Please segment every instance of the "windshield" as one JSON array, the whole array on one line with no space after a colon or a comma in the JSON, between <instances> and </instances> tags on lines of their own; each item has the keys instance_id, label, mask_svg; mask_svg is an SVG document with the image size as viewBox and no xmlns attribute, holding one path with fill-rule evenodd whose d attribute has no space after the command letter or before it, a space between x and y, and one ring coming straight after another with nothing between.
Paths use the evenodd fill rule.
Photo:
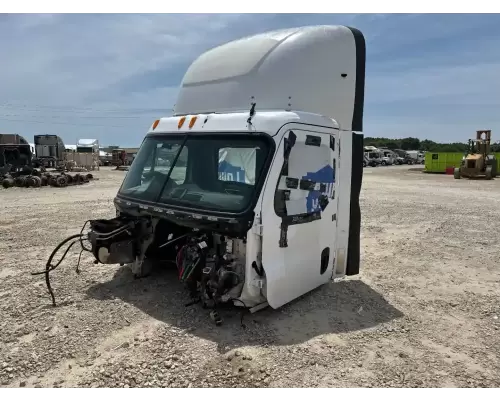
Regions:
<instances>
[{"instance_id":1,"label":"windshield","mask_svg":"<svg viewBox=\"0 0 500 400\"><path fill-rule=\"evenodd\" d=\"M223 134L182 136L184 135L168 135L146 137L118 193L124 196L150 202L226 212L241 212L248 207L255 194L261 172L271 150L271 139L261 135Z\"/></svg>"}]
</instances>

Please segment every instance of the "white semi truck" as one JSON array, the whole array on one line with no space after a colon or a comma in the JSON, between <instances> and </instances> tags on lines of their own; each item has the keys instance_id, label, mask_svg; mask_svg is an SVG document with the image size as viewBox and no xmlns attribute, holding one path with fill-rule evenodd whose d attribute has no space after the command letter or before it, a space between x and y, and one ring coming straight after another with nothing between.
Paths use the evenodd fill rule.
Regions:
<instances>
[{"instance_id":1,"label":"white semi truck","mask_svg":"<svg viewBox=\"0 0 500 400\"><path fill-rule=\"evenodd\" d=\"M408 150L406 152L411 159L412 159L415 164L423 164L425 160L425 153L421 151L415 150Z\"/></svg>"},{"instance_id":2,"label":"white semi truck","mask_svg":"<svg viewBox=\"0 0 500 400\"><path fill-rule=\"evenodd\" d=\"M129 264L137 276L146 276L154 265L166 265L163 260L173 260L180 280L186 284L193 297L209 308L228 301L255 311L268 305L278 308L334 278L358 274L360 266L360 195L363 167L363 140L362 129L365 77L365 40L360 30L343 26L312 26L270 32L240 39L207 51L192 63L183 78L173 116L159 119L152 124L115 198L117 214L115 219L90 221L91 230L88 235L96 261L105 264ZM170 159L168 165L159 160Z\"/></svg>"}]
</instances>

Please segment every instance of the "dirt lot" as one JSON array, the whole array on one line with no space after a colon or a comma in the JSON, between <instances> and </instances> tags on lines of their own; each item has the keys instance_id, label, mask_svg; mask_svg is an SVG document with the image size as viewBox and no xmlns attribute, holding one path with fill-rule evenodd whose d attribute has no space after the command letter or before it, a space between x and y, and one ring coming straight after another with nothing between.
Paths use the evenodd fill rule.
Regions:
<instances>
[{"instance_id":1,"label":"dirt lot","mask_svg":"<svg viewBox=\"0 0 500 400\"><path fill-rule=\"evenodd\" d=\"M88 255L84 255L80 275L74 269L78 255L76 250L53 275L53 286L60 306L51 308L43 276L32 277L29 272L42 269L52 249L65 237L77 232L86 219L114 216L112 200L125 172L106 170L96 174L101 179L83 187L0 190L0 386L126 386L384 386L500 386L500 229L500 181L456 181L450 176L427 175L408 171L408 167L366 168L362 198L363 226L363 263L361 276L326 285L277 311L267 310L243 317L246 328L241 327L239 314L224 314L225 324L219 328L212 325L206 312L195 306L186 308L187 297L171 272L158 272L151 278L134 281L126 268L94 265Z\"/></svg>"}]
</instances>

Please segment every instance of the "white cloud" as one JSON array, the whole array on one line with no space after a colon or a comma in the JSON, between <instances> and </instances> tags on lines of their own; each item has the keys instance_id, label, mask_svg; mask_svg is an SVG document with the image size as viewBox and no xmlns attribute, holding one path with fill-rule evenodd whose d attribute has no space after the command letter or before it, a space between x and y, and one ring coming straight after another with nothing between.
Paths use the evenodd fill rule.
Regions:
<instances>
[{"instance_id":1,"label":"white cloud","mask_svg":"<svg viewBox=\"0 0 500 400\"><path fill-rule=\"evenodd\" d=\"M101 135L101 142L123 141L124 146L137 143L160 109L166 112L174 105L178 85L184 70L195 57L208 48L232 39L262 31L300 25L340 23L358 27L365 33L368 53L366 87L365 134L396 135L403 130L410 135L425 137L442 131L459 132L461 140L468 136L468 126L486 124L493 129L500 128L491 104L498 108L500 81L497 77L500 65L498 29L500 18L494 16L382 15L278 15L270 14L248 15L217 14L203 15L160 14L146 15L129 14L71 15L5 15L0 24L0 46L3 52L3 61L0 65L0 130L24 133L28 138L41 131L59 133L71 143L79 137ZM451 132L441 140L453 140ZM122 109L121 113L111 113L109 109ZM453 108L460 112L454 116ZM140 112L151 108L149 113Z\"/></svg>"},{"instance_id":2,"label":"white cloud","mask_svg":"<svg viewBox=\"0 0 500 400\"><path fill-rule=\"evenodd\" d=\"M217 32L236 20L235 16L195 16L153 15L88 16L71 15L42 27L36 21L40 20L36 15L31 24L26 22L17 27L16 39L9 52L9 62L0 65L0 73L6 77L1 96L16 99L27 99L29 91L34 91L36 95L33 100L51 104L80 103L83 97L95 91L101 91L107 87L133 76L163 66L184 61L211 36L217 36ZM37 26L37 32L33 32L32 26Z\"/></svg>"},{"instance_id":3,"label":"white cloud","mask_svg":"<svg viewBox=\"0 0 500 400\"><path fill-rule=\"evenodd\" d=\"M472 65L466 65L431 67L422 68L415 70L407 71L374 77L367 85L367 89L377 94L377 98L371 100L379 104L412 100L454 103L470 102L474 103L487 101L500 106L500 80L498 76L500 69L500 62L495 63L479 63Z\"/></svg>"}]
</instances>

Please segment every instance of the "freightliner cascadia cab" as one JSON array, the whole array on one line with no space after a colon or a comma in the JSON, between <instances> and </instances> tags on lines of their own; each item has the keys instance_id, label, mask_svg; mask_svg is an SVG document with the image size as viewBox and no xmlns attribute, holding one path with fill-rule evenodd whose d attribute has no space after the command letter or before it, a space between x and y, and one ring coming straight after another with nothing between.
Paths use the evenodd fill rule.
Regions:
<instances>
[{"instance_id":1,"label":"freightliner cascadia cab","mask_svg":"<svg viewBox=\"0 0 500 400\"><path fill-rule=\"evenodd\" d=\"M343 26L310 26L270 32L240 39L209 50L193 62L183 78L173 116L159 119L153 123L115 198L117 218L107 221L93 221L91 234L92 250L98 262L110 264L130 264L137 276L147 276L153 265L173 264L192 296L200 298L206 306L229 302L255 310L268 306L277 308L335 278L359 273L360 255L360 208L359 203L363 166L363 142L362 129L365 70L365 42L361 31Z\"/></svg>"}]
</instances>

